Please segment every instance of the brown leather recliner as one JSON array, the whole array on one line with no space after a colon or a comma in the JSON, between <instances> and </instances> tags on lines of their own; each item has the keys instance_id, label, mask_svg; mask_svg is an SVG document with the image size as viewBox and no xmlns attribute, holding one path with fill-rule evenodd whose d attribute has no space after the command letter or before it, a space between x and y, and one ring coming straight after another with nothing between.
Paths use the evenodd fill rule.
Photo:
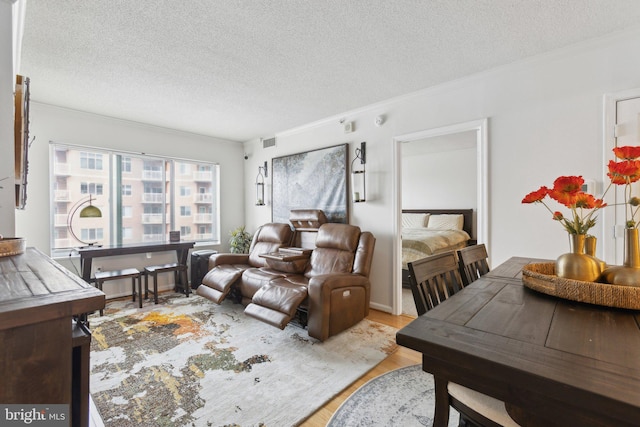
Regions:
<instances>
[{"instance_id":1,"label":"brown leather recliner","mask_svg":"<svg viewBox=\"0 0 640 427\"><path fill-rule=\"evenodd\" d=\"M283 329L299 309L307 312L307 326L309 335L322 341L354 325L369 314L370 286L369 276L375 243L375 237L369 232L361 232L360 227L344 224L327 223L320 226L316 241L316 247L303 274L294 274L271 268L249 269L245 271L241 280L241 288L245 277L257 274L264 276L265 280L262 285L251 297L251 301L244 310L246 314Z\"/></svg>"},{"instance_id":2,"label":"brown leather recliner","mask_svg":"<svg viewBox=\"0 0 640 427\"><path fill-rule=\"evenodd\" d=\"M280 248L290 246L294 233L288 224L276 223L270 223L262 226L257 230L253 237L248 254L238 254L224 253L211 255L209 262L209 271L202 280L202 284L197 288L196 293L219 304L225 298L244 271L253 268L266 267L265 260L259 255L276 251Z\"/></svg>"}]
</instances>

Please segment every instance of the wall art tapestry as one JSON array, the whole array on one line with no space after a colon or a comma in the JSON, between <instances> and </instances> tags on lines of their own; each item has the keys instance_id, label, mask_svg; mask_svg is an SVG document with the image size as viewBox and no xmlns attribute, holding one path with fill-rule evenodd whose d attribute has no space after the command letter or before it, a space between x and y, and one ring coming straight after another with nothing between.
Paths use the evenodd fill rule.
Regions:
<instances>
[{"instance_id":1,"label":"wall art tapestry","mask_svg":"<svg viewBox=\"0 0 640 427\"><path fill-rule=\"evenodd\" d=\"M334 146L280 157L272 159L272 222L289 223L290 209L319 209L323 210L329 222L340 223L348 223L348 209L347 196L348 192L347 167L347 143Z\"/></svg>"}]
</instances>

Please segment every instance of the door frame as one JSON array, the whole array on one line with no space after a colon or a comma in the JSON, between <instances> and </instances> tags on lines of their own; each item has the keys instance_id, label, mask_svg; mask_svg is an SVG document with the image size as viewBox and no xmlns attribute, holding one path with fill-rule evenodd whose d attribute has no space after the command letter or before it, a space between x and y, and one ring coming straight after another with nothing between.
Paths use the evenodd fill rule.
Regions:
<instances>
[{"instance_id":1,"label":"door frame","mask_svg":"<svg viewBox=\"0 0 640 427\"><path fill-rule=\"evenodd\" d=\"M470 131L476 131L476 161L477 189L476 236L479 243L485 243L490 249L488 230L488 117L482 119L419 131L407 134L400 135L393 138L393 145L394 160L393 165L394 189L395 195L393 202L394 236L396 236L396 243L393 250L393 257L394 261L392 270L394 279L392 310L392 314L397 315L402 313L402 273L401 269L402 257L401 224L402 192L401 165L402 161L401 154L401 144L407 142Z\"/></svg>"},{"instance_id":2,"label":"door frame","mask_svg":"<svg viewBox=\"0 0 640 427\"><path fill-rule=\"evenodd\" d=\"M603 132L602 136L603 140L603 170L602 175L603 183L608 183L607 168L608 160L613 158L611 154L613 149L616 145L616 138L615 131L617 119L617 102L635 98L640 98L640 88L626 90L603 95ZM616 238L622 238L624 233L616 226L616 214L615 209L604 209L601 233L602 237L602 259L606 262L612 264L620 264L620 262L616 262L618 247L623 251L622 246L616 244ZM611 191L607 197L607 203L613 205L617 203L615 191Z\"/></svg>"}]
</instances>

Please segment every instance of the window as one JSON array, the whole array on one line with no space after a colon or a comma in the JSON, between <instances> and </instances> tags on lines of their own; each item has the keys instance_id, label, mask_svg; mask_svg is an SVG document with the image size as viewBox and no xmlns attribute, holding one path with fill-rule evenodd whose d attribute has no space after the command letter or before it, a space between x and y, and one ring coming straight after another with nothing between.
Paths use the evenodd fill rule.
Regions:
<instances>
[{"instance_id":1,"label":"window","mask_svg":"<svg viewBox=\"0 0 640 427\"><path fill-rule=\"evenodd\" d=\"M80 152L80 169L102 170L103 166L102 158L102 154L98 153L86 152Z\"/></svg>"},{"instance_id":2,"label":"window","mask_svg":"<svg viewBox=\"0 0 640 427\"><path fill-rule=\"evenodd\" d=\"M102 195L103 193L103 184L93 183L81 182L80 186L80 190L81 194L85 194Z\"/></svg>"},{"instance_id":3,"label":"window","mask_svg":"<svg viewBox=\"0 0 640 427\"><path fill-rule=\"evenodd\" d=\"M122 157L121 166L122 164L122 172L125 173L131 173L132 171L132 165L131 158L129 157Z\"/></svg>"},{"instance_id":4,"label":"window","mask_svg":"<svg viewBox=\"0 0 640 427\"><path fill-rule=\"evenodd\" d=\"M220 237L218 213L219 175L218 165L196 161L127 154L96 149L90 149L51 143L51 166L52 200L50 209L53 220L51 227L52 255L58 249L62 250L82 245L67 231L67 216L82 203L87 205L90 194L94 205L102 210L102 218L80 218L78 214L73 215L72 227L81 240L106 245L113 244L168 241L169 230L181 230L181 236L197 241L207 241L218 242Z\"/></svg>"},{"instance_id":5,"label":"window","mask_svg":"<svg viewBox=\"0 0 640 427\"><path fill-rule=\"evenodd\" d=\"M81 231L81 239L85 241L99 241L103 239L103 229L101 228L82 228Z\"/></svg>"}]
</instances>

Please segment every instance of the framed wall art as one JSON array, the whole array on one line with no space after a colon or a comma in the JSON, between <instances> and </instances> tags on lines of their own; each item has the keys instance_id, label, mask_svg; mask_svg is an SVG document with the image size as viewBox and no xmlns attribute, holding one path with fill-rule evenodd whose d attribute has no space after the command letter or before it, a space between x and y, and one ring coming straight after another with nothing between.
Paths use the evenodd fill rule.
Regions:
<instances>
[{"instance_id":1,"label":"framed wall art","mask_svg":"<svg viewBox=\"0 0 640 427\"><path fill-rule=\"evenodd\" d=\"M30 94L30 79L17 74L14 99L15 104L14 115L14 142L15 146L14 150L15 154L15 207L19 209L24 209L26 204L27 192L28 157L29 141L29 116Z\"/></svg>"},{"instance_id":2,"label":"framed wall art","mask_svg":"<svg viewBox=\"0 0 640 427\"><path fill-rule=\"evenodd\" d=\"M272 161L272 222L289 223L290 209L319 209L323 210L329 222L340 223L348 223L348 197L347 160L348 144L343 144L275 158Z\"/></svg>"}]
</instances>

